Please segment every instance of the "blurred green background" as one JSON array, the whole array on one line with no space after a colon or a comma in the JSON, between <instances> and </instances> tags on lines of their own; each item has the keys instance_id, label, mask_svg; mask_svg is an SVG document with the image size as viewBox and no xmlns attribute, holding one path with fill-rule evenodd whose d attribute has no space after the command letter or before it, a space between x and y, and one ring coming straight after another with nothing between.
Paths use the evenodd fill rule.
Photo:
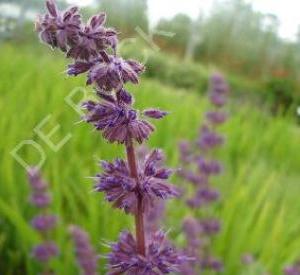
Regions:
<instances>
[{"instance_id":1,"label":"blurred green background","mask_svg":"<svg viewBox=\"0 0 300 275\"><path fill-rule=\"evenodd\" d=\"M283 267L300 258L300 185L299 122L297 111L300 95L299 63L300 59L300 40L295 39L285 40L278 33L280 22L276 16L255 10L250 3L240 0L216 1L210 13L205 16L199 12L199 17L195 19L180 13L169 19L162 19L153 26L147 12L149 1L141 0L100 0L82 9L86 17L100 10L108 12L108 26L114 26L120 31L123 41L120 46L120 53L126 57L133 57L145 63L147 68L139 86L130 86L136 97L136 103L139 108L158 107L172 112L167 118L156 123L157 130L149 141L150 146L163 148L166 152L168 164L174 167L179 166L177 144L182 139L191 139L196 137L204 112L210 108L206 97L209 75L216 70L223 72L231 87L229 107L230 119L221 129L226 136L226 145L218 153L218 157L225 163L225 173L213 183L221 190L222 200L210 210L223 222L222 232L213 239L213 250L225 263L225 274L282 274ZM38 144L45 155L46 160L42 168L45 177L50 183L54 199L52 210L60 216L60 223L53 236L61 248L60 257L52 263L58 274L78 274L74 260L73 248L66 231L67 224L78 224L88 231L99 255L108 251L103 244L104 240L115 240L121 229L133 227L131 218L111 208L104 200L102 194L92 192L92 181L89 177L98 173L97 159L110 159L123 155L123 147L115 145L107 145L89 125L78 123L80 116L68 103L70 99L76 103L82 100L82 94L76 88L86 89L83 78L67 78L64 73L67 62L62 55L40 44L34 30L32 18L43 9L43 0L1 0L0 5L0 105L1 111L0 128L2 135L0 142L0 274L37 274L40 267L31 259L30 250L39 238L28 222L36 211L28 203L29 189L24 169L10 153L25 140ZM176 243L181 244L183 239L181 231L182 220L187 211L182 202L175 201L168 204L168 216L165 227L171 229L171 235ZM33 129L44 120L43 132L48 133L58 124L60 128L52 139L56 143L68 136L66 143L56 153L37 134ZM36 164L41 158L31 143L21 147L17 154L27 163ZM247 267L241 264L241 256L245 253L252 253L256 260L254 266ZM173 181L180 186L186 184L174 176ZM100 259L100 268L103 273L105 262ZM59 1L60 7L65 7L67 3Z\"/></svg>"}]
</instances>

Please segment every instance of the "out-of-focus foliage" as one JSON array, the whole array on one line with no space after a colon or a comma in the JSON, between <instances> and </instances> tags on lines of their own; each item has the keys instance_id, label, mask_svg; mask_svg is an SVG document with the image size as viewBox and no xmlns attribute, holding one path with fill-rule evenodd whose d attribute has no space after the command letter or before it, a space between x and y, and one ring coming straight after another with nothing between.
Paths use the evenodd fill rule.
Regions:
<instances>
[{"instance_id":1,"label":"out-of-focus foliage","mask_svg":"<svg viewBox=\"0 0 300 275\"><path fill-rule=\"evenodd\" d=\"M130 40L121 48L122 54L126 57L133 57L146 64L147 69L144 75L148 77L157 79L166 84L176 87L195 90L198 93L205 93L207 90L207 86L209 75L216 69L214 66L210 67L204 66L199 63L187 61L181 61L174 56L171 59L169 55L162 51L155 51L147 46L146 42L139 39L134 39L131 44ZM228 81L235 92L233 96L239 97L242 101L244 96L249 101L255 97L259 101L268 101L272 102L273 98L269 98L266 92L261 92L265 88L264 83L258 83L254 81L250 81L246 78L235 74L228 75Z\"/></svg>"},{"instance_id":2,"label":"out-of-focus foliage","mask_svg":"<svg viewBox=\"0 0 300 275\"><path fill-rule=\"evenodd\" d=\"M158 24L156 28L159 30L166 30L170 32L175 34L175 36L172 36L171 40L174 42L173 46L171 50L174 51L178 50L181 54L187 46L189 39L191 35L192 22L191 18L184 14L178 14L170 20L162 19ZM161 42L162 44L164 39L163 38Z\"/></svg>"},{"instance_id":3,"label":"out-of-focus foliage","mask_svg":"<svg viewBox=\"0 0 300 275\"><path fill-rule=\"evenodd\" d=\"M145 32L149 31L148 30L147 5L147 0L99 0L99 9L106 12L108 16L108 25L113 26L120 31L122 36L125 37L137 32L134 30L138 27Z\"/></svg>"},{"instance_id":4,"label":"out-of-focus foliage","mask_svg":"<svg viewBox=\"0 0 300 275\"><path fill-rule=\"evenodd\" d=\"M216 2L210 15L204 18L202 17L193 24L185 22L181 22L181 27L177 27L173 22L178 22L176 15L173 19L167 20L161 20L157 27L166 31L171 31L177 34L173 37L156 38L157 43L163 48L168 51L176 48L178 53L182 54L186 52L186 47L192 35L198 37L198 41L193 50L193 57L195 61L201 61L201 63L217 64L226 70L244 75L262 83L272 82L274 77L277 77L280 73L280 78L291 83L285 86L285 99L280 103L289 107L292 98L300 98L299 90L300 86L299 71L298 65L300 60L300 45L299 41L292 42L283 40L278 34L279 20L275 15L262 13L254 10L251 4L247 4L242 0L225 1ZM283 98L275 98L283 92L276 92L268 98L274 99L275 103ZM273 88L268 91L272 92Z\"/></svg>"}]
</instances>

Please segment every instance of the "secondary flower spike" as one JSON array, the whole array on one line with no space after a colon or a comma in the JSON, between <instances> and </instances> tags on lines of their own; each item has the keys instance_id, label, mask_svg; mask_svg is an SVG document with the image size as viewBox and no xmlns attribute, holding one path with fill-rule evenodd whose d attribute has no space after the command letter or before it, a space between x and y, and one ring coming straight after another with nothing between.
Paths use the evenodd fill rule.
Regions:
<instances>
[{"instance_id":1,"label":"secondary flower spike","mask_svg":"<svg viewBox=\"0 0 300 275\"><path fill-rule=\"evenodd\" d=\"M211 204L219 199L220 195L219 191L210 185L212 177L220 174L223 169L221 163L213 158L213 152L224 143L224 137L216 131L217 126L223 124L227 118L227 113L221 109L227 101L227 97L229 90L226 82L221 74L215 72L210 79L210 87L209 96L213 109L205 114L205 121L200 129L198 138L193 142L180 142L179 149L183 167L177 174L192 185L192 192L186 192L192 195L186 199L186 203L192 210L207 207ZM222 271L223 266L221 262L212 256L210 250L210 237L220 232L221 224L216 218L202 216L200 219L195 217L190 217L185 220L184 229L187 243L184 249L186 254L196 259L194 262L182 265L180 268L182 274L195 275L201 273L206 269L211 269L217 272Z\"/></svg>"},{"instance_id":2,"label":"secondary flower spike","mask_svg":"<svg viewBox=\"0 0 300 275\"><path fill-rule=\"evenodd\" d=\"M42 242L37 245L33 247L31 255L39 262L41 262L50 274L53 271L48 267L47 262L49 261L54 257L58 255L58 247L54 242L50 240L49 235L52 229L54 229L57 223L57 218L55 215L49 214L47 208L51 202L50 195L48 192L48 185L42 178L39 169L35 167L29 168L27 173L32 192L30 199L31 203L40 210L40 213L34 217L31 221L31 226L38 232L42 239Z\"/></svg>"}]
</instances>

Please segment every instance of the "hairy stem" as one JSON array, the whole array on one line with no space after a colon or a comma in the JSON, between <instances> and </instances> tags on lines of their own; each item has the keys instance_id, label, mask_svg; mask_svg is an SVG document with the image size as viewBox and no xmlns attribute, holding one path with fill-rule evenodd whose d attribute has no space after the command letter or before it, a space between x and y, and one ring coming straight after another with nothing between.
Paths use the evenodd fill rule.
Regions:
<instances>
[{"instance_id":1,"label":"hairy stem","mask_svg":"<svg viewBox=\"0 0 300 275\"><path fill-rule=\"evenodd\" d=\"M135 216L136 237L138 253L142 255L145 255L145 243L144 222L144 218L143 211L142 198L141 194L137 193L137 212ZM135 152L132 140L130 139L128 143L127 141L126 148L127 158L130 171L131 175L131 177L135 178L137 182L137 184L139 184L138 179L138 175L137 164L135 154Z\"/></svg>"}]
</instances>

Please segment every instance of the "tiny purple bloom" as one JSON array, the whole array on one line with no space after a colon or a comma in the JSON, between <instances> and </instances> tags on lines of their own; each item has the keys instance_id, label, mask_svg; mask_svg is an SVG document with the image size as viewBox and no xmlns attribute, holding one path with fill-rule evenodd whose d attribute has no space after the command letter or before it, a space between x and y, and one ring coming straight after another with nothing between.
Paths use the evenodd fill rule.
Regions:
<instances>
[{"instance_id":1,"label":"tiny purple bloom","mask_svg":"<svg viewBox=\"0 0 300 275\"><path fill-rule=\"evenodd\" d=\"M30 197L30 203L35 206L39 208L44 208L48 206L49 206L52 201L51 195L49 193L45 192L34 192Z\"/></svg>"},{"instance_id":2,"label":"tiny purple bloom","mask_svg":"<svg viewBox=\"0 0 300 275\"><path fill-rule=\"evenodd\" d=\"M32 251L32 254L35 259L41 262L46 262L50 260L52 258L58 255L58 249L55 243L51 242L45 242L45 243L35 246Z\"/></svg>"},{"instance_id":3,"label":"tiny purple bloom","mask_svg":"<svg viewBox=\"0 0 300 275\"><path fill-rule=\"evenodd\" d=\"M210 78L210 90L213 92L220 94L227 94L229 91L229 87L224 78L222 74L218 73L214 73Z\"/></svg>"},{"instance_id":4,"label":"tiny purple bloom","mask_svg":"<svg viewBox=\"0 0 300 275\"><path fill-rule=\"evenodd\" d=\"M201 127L200 136L197 142L200 148L204 150L212 149L223 144L224 143L224 139L223 136L220 135L211 130L206 126Z\"/></svg>"},{"instance_id":5,"label":"tiny purple bloom","mask_svg":"<svg viewBox=\"0 0 300 275\"><path fill-rule=\"evenodd\" d=\"M250 253L246 253L242 255L241 260L242 264L246 265L250 265L255 262L255 257Z\"/></svg>"},{"instance_id":6,"label":"tiny purple bloom","mask_svg":"<svg viewBox=\"0 0 300 275\"><path fill-rule=\"evenodd\" d=\"M187 201L188 205L193 208L197 208L204 205L208 204L219 199L219 195L220 196L218 191L209 187L205 188L199 188L197 191L195 196Z\"/></svg>"},{"instance_id":7,"label":"tiny purple bloom","mask_svg":"<svg viewBox=\"0 0 300 275\"><path fill-rule=\"evenodd\" d=\"M215 219L211 219L207 218L206 219L202 219L199 224L201 228L202 232L203 232L208 235L213 235L217 234L220 230L221 226L219 220Z\"/></svg>"},{"instance_id":8,"label":"tiny purple bloom","mask_svg":"<svg viewBox=\"0 0 300 275\"><path fill-rule=\"evenodd\" d=\"M209 257L203 260L202 261L202 268L207 269L211 269L215 271L216 272L222 272L224 267L222 262L219 260L213 257Z\"/></svg>"},{"instance_id":9,"label":"tiny purple bloom","mask_svg":"<svg viewBox=\"0 0 300 275\"><path fill-rule=\"evenodd\" d=\"M212 103L213 104L218 107L221 107L225 105L227 101L227 97L226 99L225 95L219 94L214 92L210 94L210 99Z\"/></svg>"},{"instance_id":10,"label":"tiny purple bloom","mask_svg":"<svg viewBox=\"0 0 300 275\"><path fill-rule=\"evenodd\" d=\"M33 191L41 192L46 190L48 186L48 185L42 178L38 169L39 168L33 167L32 167L28 169L27 174L29 182Z\"/></svg>"},{"instance_id":11,"label":"tiny purple bloom","mask_svg":"<svg viewBox=\"0 0 300 275\"><path fill-rule=\"evenodd\" d=\"M222 166L221 165L218 161L214 160L207 160L202 157L199 157L197 160L198 167L201 173L205 174L206 175L215 175L220 174L222 170Z\"/></svg>"},{"instance_id":12,"label":"tiny purple bloom","mask_svg":"<svg viewBox=\"0 0 300 275\"><path fill-rule=\"evenodd\" d=\"M159 119L160 119L167 115L169 113L165 111L161 111L157 109L146 109L148 110L144 110L143 113L146 116L150 118Z\"/></svg>"},{"instance_id":13,"label":"tiny purple bloom","mask_svg":"<svg viewBox=\"0 0 300 275\"><path fill-rule=\"evenodd\" d=\"M209 122L214 125L218 125L223 123L225 122L227 118L227 114L224 112L219 111L215 111L213 112L208 112L206 113L206 117Z\"/></svg>"},{"instance_id":14,"label":"tiny purple bloom","mask_svg":"<svg viewBox=\"0 0 300 275\"><path fill-rule=\"evenodd\" d=\"M56 226L57 221L57 217L53 215L41 215L34 217L32 221L31 222L32 227L39 231L46 231L51 229Z\"/></svg>"}]
</instances>

